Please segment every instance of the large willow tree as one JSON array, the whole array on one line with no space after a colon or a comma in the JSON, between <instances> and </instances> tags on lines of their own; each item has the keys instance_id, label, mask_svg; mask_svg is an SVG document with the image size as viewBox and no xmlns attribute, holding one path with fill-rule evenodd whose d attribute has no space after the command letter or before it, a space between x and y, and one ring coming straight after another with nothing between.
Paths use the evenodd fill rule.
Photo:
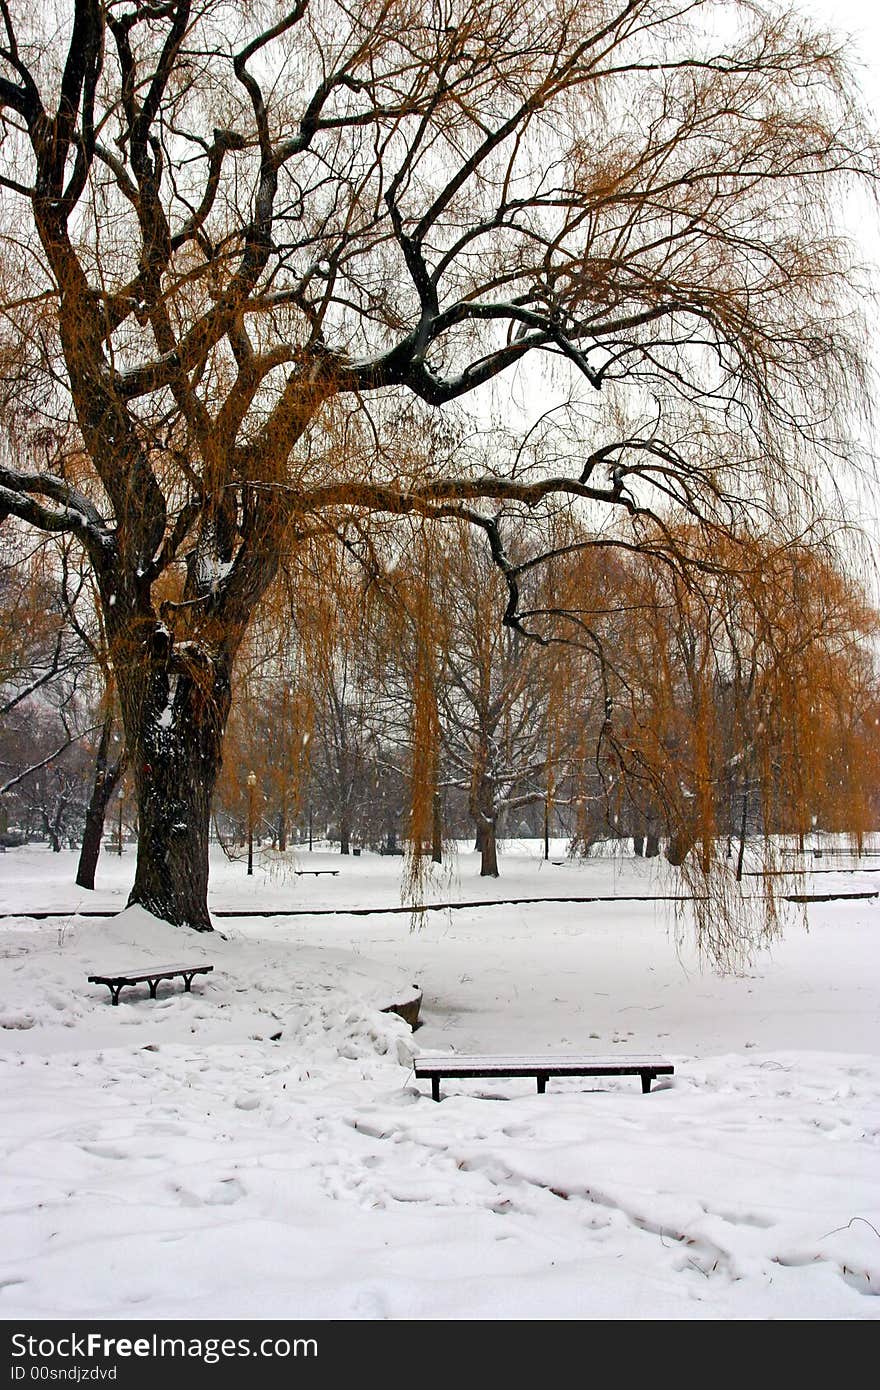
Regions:
<instances>
[{"instance_id":1,"label":"large willow tree","mask_svg":"<svg viewBox=\"0 0 880 1390\"><path fill-rule=\"evenodd\" d=\"M365 526L371 514L464 518L482 529L509 585L508 621L516 623L519 585L506 557L503 506L533 507L552 495L621 521L617 536L687 573L692 557L640 529L671 500L713 525L745 530L755 509L778 518L807 503L813 480L845 450L839 422L860 382L848 261L825 216L840 199L841 180L871 174L875 155L852 103L846 67L837 44L761 0L315 0L294 4L196 0L0 3L3 373L7 449L0 468L1 512L79 541L95 572L137 791L140 835L133 899L172 922L207 929L207 825L238 647L288 548L317 531ZM582 392L581 430L551 467L536 452L476 470L456 450L419 448L421 420L548 355Z\"/></svg>"}]
</instances>

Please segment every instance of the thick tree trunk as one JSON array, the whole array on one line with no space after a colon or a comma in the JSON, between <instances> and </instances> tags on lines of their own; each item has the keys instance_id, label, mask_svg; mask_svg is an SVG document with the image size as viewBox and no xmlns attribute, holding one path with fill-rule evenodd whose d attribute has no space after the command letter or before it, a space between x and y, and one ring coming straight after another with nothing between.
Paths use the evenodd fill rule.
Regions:
<instances>
[{"instance_id":1,"label":"thick tree trunk","mask_svg":"<svg viewBox=\"0 0 880 1390\"><path fill-rule=\"evenodd\" d=\"M212 795L221 763L222 741L230 704L229 663L201 661L186 672L171 675L166 667L147 655L139 672L133 660L117 674L131 771L137 796L139 832L135 879L128 905L140 905L162 920L204 931L213 930L207 906L209 826Z\"/></svg>"},{"instance_id":2,"label":"thick tree trunk","mask_svg":"<svg viewBox=\"0 0 880 1390\"><path fill-rule=\"evenodd\" d=\"M139 816L139 837L135 879L128 905L140 904L154 915L172 923L206 931L213 929L207 907L208 863L208 830L212 794L219 768L219 756L203 756L202 738L185 739L183 747L139 766L135 771Z\"/></svg>"},{"instance_id":3,"label":"thick tree trunk","mask_svg":"<svg viewBox=\"0 0 880 1390\"><path fill-rule=\"evenodd\" d=\"M498 878L499 874L497 855L496 828L495 822L482 826L481 845L481 862L480 877L490 876Z\"/></svg>"},{"instance_id":4,"label":"thick tree trunk","mask_svg":"<svg viewBox=\"0 0 880 1390\"><path fill-rule=\"evenodd\" d=\"M124 751L114 763L107 763L113 724L113 717L108 717L103 724L97 753L94 780L86 818L76 878L76 885L94 891L95 875L100 852L107 806L123 771L125 760Z\"/></svg>"},{"instance_id":5,"label":"thick tree trunk","mask_svg":"<svg viewBox=\"0 0 880 1390\"><path fill-rule=\"evenodd\" d=\"M696 838L693 834L682 831L670 837L666 851L666 856L670 864L677 867L682 865L696 843Z\"/></svg>"},{"instance_id":6,"label":"thick tree trunk","mask_svg":"<svg viewBox=\"0 0 880 1390\"><path fill-rule=\"evenodd\" d=\"M658 835L653 832L649 832L645 838L645 857L648 858L658 857L660 853L660 840Z\"/></svg>"},{"instance_id":7,"label":"thick tree trunk","mask_svg":"<svg viewBox=\"0 0 880 1390\"><path fill-rule=\"evenodd\" d=\"M495 803L495 789L493 779L485 773L486 758L481 756L480 769L476 773L472 784L469 806L470 813L476 825L476 840L475 847L480 853L481 859L480 877L498 877L497 842L498 813Z\"/></svg>"}]
</instances>

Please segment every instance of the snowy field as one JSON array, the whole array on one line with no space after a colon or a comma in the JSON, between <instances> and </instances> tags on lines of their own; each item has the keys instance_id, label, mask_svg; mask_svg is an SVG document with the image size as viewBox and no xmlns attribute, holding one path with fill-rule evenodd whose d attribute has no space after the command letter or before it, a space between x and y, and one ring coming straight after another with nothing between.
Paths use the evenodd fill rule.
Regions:
<instances>
[{"instance_id":1,"label":"snowy field","mask_svg":"<svg viewBox=\"0 0 880 1390\"><path fill-rule=\"evenodd\" d=\"M124 906L134 854L102 858L96 894L74 889L75 856L34 846L0 855L0 911L61 910L60 919L0 919L0 1319L38 1318L559 1318L862 1319L880 1316L880 907L875 899L810 904L807 930L794 916L784 939L739 975L719 978L677 940L667 904L623 899L674 892L675 880L655 864L621 859L545 865L529 847L503 857L501 880L481 883L472 853L440 871L429 892L435 901L610 895L618 902L522 904L427 912L414 932L409 914L352 915L344 909L399 906L401 859L293 853L284 869L266 855L248 880L243 863L214 862L212 908L302 912L302 916L217 919L221 935L182 934L134 909L115 919L85 919L77 909ZM531 1081L447 1081L440 1106L410 1071L413 1051L651 1053L674 1061L676 1076L642 1097L637 1078L552 1081L542 1097ZM178 985L125 992L114 1010L106 988L86 984L89 972L176 960L213 962L214 970L185 995ZM380 1011L415 982L424 990L420 1030ZM877 890L880 874L816 875L816 892ZM294 876L294 868L338 868L339 876Z\"/></svg>"}]
</instances>

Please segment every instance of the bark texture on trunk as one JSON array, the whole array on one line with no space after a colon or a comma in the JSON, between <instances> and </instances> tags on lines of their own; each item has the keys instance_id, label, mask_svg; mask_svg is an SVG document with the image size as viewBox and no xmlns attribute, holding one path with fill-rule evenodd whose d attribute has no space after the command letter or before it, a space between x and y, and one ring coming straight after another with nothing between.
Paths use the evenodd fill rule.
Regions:
<instances>
[{"instance_id":1,"label":"bark texture on trunk","mask_svg":"<svg viewBox=\"0 0 880 1390\"><path fill-rule=\"evenodd\" d=\"M175 674L153 654L144 653L140 671L131 660L128 669L117 672L131 770L137 796L139 833L136 871L128 905L140 905L162 920L204 931L213 930L207 906L209 825L212 795L221 764L222 742L230 705L229 662L203 661Z\"/></svg>"},{"instance_id":2,"label":"bark texture on trunk","mask_svg":"<svg viewBox=\"0 0 880 1390\"><path fill-rule=\"evenodd\" d=\"M481 862L480 877L499 877L497 854L496 827L495 822L483 826L481 840Z\"/></svg>"},{"instance_id":3,"label":"bark texture on trunk","mask_svg":"<svg viewBox=\"0 0 880 1390\"><path fill-rule=\"evenodd\" d=\"M114 762L108 761L113 723L112 717L108 717L103 724L97 753L94 779L89 805L86 813L85 824L75 884L88 890L94 890L95 874L100 853L107 807L124 769L126 755L124 751Z\"/></svg>"},{"instance_id":4,"label":"bark texture on trunk","mask_svg":"<svg viewBox=\"0 0 880 1390\"><path fill-rule=\"evenodd\" d=\"M139 838L135 879L128 905L140 905L156 916L176 925L185 925L201 931L213 930L207 907L208 866L208 828L212 793L220 761L211 768L189 747L177 755L157 759L134 772L139 808Z\"/></svg>"},{"instance_id":5,"label":"bark texture on trunk","mask_svg":"<svg viewBox=\"0 0 880 1390\"><path fill-rule=\"evenodd\" d=\"M486 774L487 755L481 753L479 764L472 783L469 809L476 826L476 839L475 848L481 855L480 877L499 877L496 839L497 835L498 813L495 803L495 788L492 778Z\"/></svg>"},{"instance_id":6,"label":"bark texture on trunk","mask_svg":"<svg viewBox=\"0 0 880 1390\"><path fill-rule=\"evenodd\" d=\"M671 836L667 845L666 856L670 864L677 867L682 865L695 844L695 838L691 835L682 832Z\"/></svg>"}]
</instances>

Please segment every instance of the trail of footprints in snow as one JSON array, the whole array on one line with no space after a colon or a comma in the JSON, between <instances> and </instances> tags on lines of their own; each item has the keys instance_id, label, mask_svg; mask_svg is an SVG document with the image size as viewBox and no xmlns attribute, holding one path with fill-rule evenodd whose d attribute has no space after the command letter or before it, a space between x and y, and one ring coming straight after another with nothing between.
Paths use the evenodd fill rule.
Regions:
<instances>
[{"instance_id":1,"label":"trail of footprints in snow","mask_svg":"<svg viewBox=\"0 0 880 1390\"><path fill-rule=\"evenodd\" d=\"M324 1170L324 1188L333 1198L352 1200L364 1207L380 1208L417 1203L449 1208L470 1207L492 1213L540 1217L566 1206L576 1227L603 1243L615 1228L625 1227L663 1245L675 1273L736 1280L747 1273L771 1280L780 1269L827 1262L860 1293L872 1293L871 1281L856 1277L832 1256L812 1251L802 1254L784 1249L770 1234L778 1223L754 1212L715 1208L693 1199L686 1214L679 1198L665 1198L661 1192L627 1200L593 1185L567 1192L507 1166L496 1153L456 1155L452 1140L431 1137L423 1128L384 1128L357 1115L344 1121L369 1143L389 1146L358 1154L338 1143ZM501 1133L520 1142L540 1137L532 1124L520 1123L505 1126ZM488 1139L486 1132L468 1135L468 1145Z\"/></svg>"}]
</instances>

